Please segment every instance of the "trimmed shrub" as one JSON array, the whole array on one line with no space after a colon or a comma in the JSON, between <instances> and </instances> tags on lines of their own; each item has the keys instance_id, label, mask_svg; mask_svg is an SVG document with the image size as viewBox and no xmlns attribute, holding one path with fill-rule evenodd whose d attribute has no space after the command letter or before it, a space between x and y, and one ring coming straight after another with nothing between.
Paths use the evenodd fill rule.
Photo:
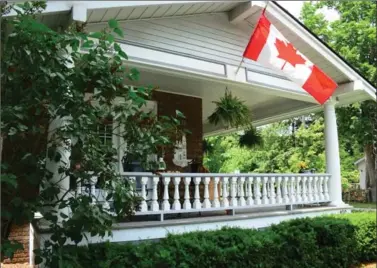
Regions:
<instances>
[{"instance_id":1,"label":"trimmed shrub","mask_svg":"<svg viewBox=\"0 0 377 268\"><path fill-rule=\"evenodd\" d=\"M376 227L377 229L376 220L376 212L364 212L356 211L350 214L336 215L337 218L345 219L349 220L352 225L355 226L356 231L354 244L357 249L357 258L359 262L377 261L377 240Z\"/></svg>"},{"instance_id":2,"label":"trimmed shrub","mask_svg":"<svg viewBox=\"0 0 377 268\"><path fill-rule=\"evenodd\" d=\"M76 254L82 267L113 267L162 268L175 267L180 268L199 267L234 268L238 267L263 268L303 268L348 267L359 262L372 260L376 258L376 237L375 230L376 226L375 213L364 213L339 215L334 217L325 217L298 219L274 225L261 231L250 229L226 228L215 231L195 232L178 235L170 235L166 238L156 242L143 242L136 244L112 244L108 243L94 244L81 248Z\"/></svg>"}]
</instances>

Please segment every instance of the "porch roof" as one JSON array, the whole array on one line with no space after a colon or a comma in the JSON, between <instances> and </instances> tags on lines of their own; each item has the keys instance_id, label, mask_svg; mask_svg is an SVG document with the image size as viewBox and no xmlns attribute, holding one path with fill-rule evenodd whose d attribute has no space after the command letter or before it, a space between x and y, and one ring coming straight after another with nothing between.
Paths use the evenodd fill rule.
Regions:
<instances>
[{"instance_id":1,"label":"porch roof","mask_svg":"<svg viewBox=\"0 0 377 268\"><path fill-rule=\"evenodd\" d=\"M225 131L222 127L213 127L205 120L215 107L212 101L217 100L224 92L225 87L228 87L252 109L253 123L257 126L317 111L323 109L306 92L290 81L282 73L251 62L242 66L238 74L234 75L237 64L241 61L243 51L256 24L261 11L265 6L265 1L92 1L48 1L46 10L40 18L42 22L54 28L67 25L71 20L86 22L89 30L97 30L103 28L109 19L117 19L123 27L127 38L119 41L130 57L129 63L142 71L142 79L140 83L156 85L162 90L178 94L183 94L203 98L203 122L205 136ZM272 0L267 9L266 15L280 32L315 64L335 80L339 86L335 94L340 106L368 99L375 99L376 88L344 60L276 2ZM219 51L222 44L225 51ZM195 27L195 33L191 26Z\"/></svg>"}]
</instances>

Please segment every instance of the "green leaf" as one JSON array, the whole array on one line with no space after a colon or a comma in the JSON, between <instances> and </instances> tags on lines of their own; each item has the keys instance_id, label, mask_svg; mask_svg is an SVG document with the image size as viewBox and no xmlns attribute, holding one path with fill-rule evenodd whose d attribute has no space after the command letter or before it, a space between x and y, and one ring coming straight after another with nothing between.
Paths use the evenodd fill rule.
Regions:
<instances>
[{"instance_id":1,"label":"green leaf","mask_svg":"<svg viewBox=\"0 0 377 268\"><path fill-rule=\"evenodd\" d=\"M90 40L86 41L85 41L82 46L82 48L90 48L94 45L94 41Z\"/></svg>"},{"instance_id":2,"label":"green leaf","mask_svg":"<svg viewBox=\"0 0 377 268\"><path fill-rule=\"evenodd\" d=\"M118 27L118 23L117 20L113 19L110 19L108 22L109 27L113 29L117 28Z\"/></svg>"},{"instance_id":3,"label":"green leaf","mask_svg":"<svg viewBox=\"0 0 377 268\"><path fill-rule=\"evenodd\" d=\"M124 36L123 30L122 29L117 27L118 28L114 28L114 32L119 36L123 38Z\"/></svg>"},{"instance_id":4,"label":"green leaf","mask_svg":"<svg viewBox=\"0 0 377 268\"><path fill-rule=\"evenodd\" d=\"M103 34L100 32L95 32L90 34L89 33L89 37L93 38L97 38L98 39L102 38Z\"/></svg>"},{"instance_id":5,"label":"green leaf","mask_svg":"<svg viewBox=\"0 0 377 268\"><path fill-rule=\"evenodd\" d=\"M118 54L123 58L127 60L128 60L128 56L127 55L124 51L120 50L119 52L118 50Z\"/></svg>"},{"instance_id":6,"label":"green leaf","mask_svg":"<svg viewBox=\"0 0 377 268\"><path fill-rule=\"evenodd\" d=\"M121 51L122 51L122 50L119 44L118 43L114 43L114 50L118 52Z\"/></svg>"},{"instance_id":7,"label":"green leaf","mask_svg":"<svg viewBox=\"0 0 377 268\"><path fill-rule=\"evenodd\" d=\"M185 119L185 117L182 112L181 112L178 110L176 110L176 116L180 118Z\"/></svg>"}]
</instances>

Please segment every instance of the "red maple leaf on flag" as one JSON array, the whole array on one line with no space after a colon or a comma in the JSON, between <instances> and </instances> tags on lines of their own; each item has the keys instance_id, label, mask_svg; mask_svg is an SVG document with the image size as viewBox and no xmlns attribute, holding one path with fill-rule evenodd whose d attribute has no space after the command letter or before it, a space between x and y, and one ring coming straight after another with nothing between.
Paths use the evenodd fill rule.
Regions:
<instances>
[{"instance_id":1,"label":"red maple leaf on flag","mask_svg":"<svg viewBox=\"0 0 377 268\"><path fill-rule=\"evenodd\" d=\"M297 49L295 49L291 43L286 44L285 42L281 40L276 38L275 45L279 53L277 57L282 59L286 61L282 67L281 69L283 69L286 63L288 62L294 67L298 64L304 64L306 61L301 55L297 54Z\"/></svg>"}]
</instances>

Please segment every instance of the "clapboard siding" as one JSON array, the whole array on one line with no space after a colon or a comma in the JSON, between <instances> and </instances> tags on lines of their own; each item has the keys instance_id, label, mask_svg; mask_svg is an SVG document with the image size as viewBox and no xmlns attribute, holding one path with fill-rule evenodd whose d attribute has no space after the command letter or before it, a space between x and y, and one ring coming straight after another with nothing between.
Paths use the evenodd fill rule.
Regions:
<instances>
[{"instance_id":1,"label":"clapboard siding","mask_svg":"<svg viewBox=\"0 0 377 268\"><path fill-rule=\"evenodd\" d=\"M238 66L241 61L243 52L248 42L253 29L252 20L240 26L236 26L229 23L228 17L228 13L214 13L180 17L162 18L143 20L124 21L120 22L125 34L125 39L118 42L184 56L195 58L207 61ZM335 78L338 74L319 54L309 50L307 55L305 49L303 52L310 59ZM254 71L281 77L282 73L260 65L260 64L250 61L245 61L242 66ZM179 9L173 6L165 11L165 14L174 10L175 14L183 11L187 13L198 11L193 9L190 11L191 4L182 4ZM283 32L287 34L291 42L297 43L300 47L305 48L300 39L285 30ZM101 29L104 24L89 24L89 31L95 31ZM136 12L132 12L129 17L137 15L142 17L146 14L140 9ZM158 8L149 10L147 15L150 16L158 12ZM213 8L213 6L208 5L208 8ZM216 9L221 8L221 6L216 6ZM205 8L204 4L199 8Z\"/></svg>"}]
</instances>

